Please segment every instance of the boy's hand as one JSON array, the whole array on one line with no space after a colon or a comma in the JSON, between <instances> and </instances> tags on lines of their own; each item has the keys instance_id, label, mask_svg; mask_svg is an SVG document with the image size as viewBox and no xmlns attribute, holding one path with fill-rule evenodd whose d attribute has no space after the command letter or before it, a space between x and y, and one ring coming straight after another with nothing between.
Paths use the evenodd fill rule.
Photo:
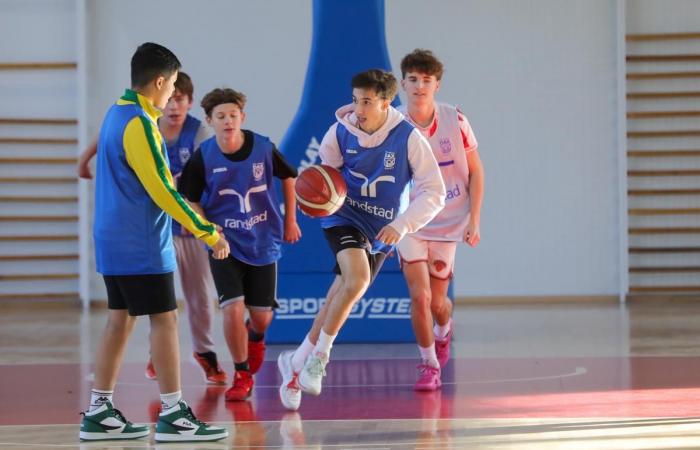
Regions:
<instances>
[{"instance_id":1,"label":"boy's hand","mask_svg":"<svg viewBox=\"0 0 700 450\"><path fill-rule=\"evenodd\" d=\"M90 160L89 159L85 160L81 157L78 163L77 173L80 178L87 179L92 179L93 177L92 173L91 172L89 164Z\"/></svg>"},{"instance_id":2,"label":"boy's hand","mask_svg":"<svg viewBox=\"0 0 700 450\"><path fill-rule=\"evenodd\" d=\"M301 238L302 234L297 222L290 220L285 220L284 227L284 241L288 243L295 243Z\"/></svg>"},{"instance_id":3,"label":"boy's hand","mask_svg":"<svg viewBox=\"0 0 700 450\"><path fill-rule=\"evenodd\" d=\"M476 247L480 240L480 230L479 224L474 222L470 220L466 229L465 230L463 238L464 242L465 242L472 247Z\"/></svg>"},{"instance_id":4,"label":"boy's hand","mask_svg":"<svg viewBox=\"0 0 700 450\"><path fill-rule=\"evenodd\" d=\"M376 239L382 242L387 245L393 245L397 244L401 237L398 231L397 231L389 225L385 225L379 232L376 237Z\"/></svg>"},{"instance_id":5,"label":"boy's hand","mask_svg":"<svg viewBox=\"0 0 700 450\"><path fill-rule=\"evenodd\" d=\"M219 238L219 239L212 248L212 256L216 259L224 259L228 257L230 252L230 248L228 243L226 239L222 233Z\"/></svg>"}]
</instances>

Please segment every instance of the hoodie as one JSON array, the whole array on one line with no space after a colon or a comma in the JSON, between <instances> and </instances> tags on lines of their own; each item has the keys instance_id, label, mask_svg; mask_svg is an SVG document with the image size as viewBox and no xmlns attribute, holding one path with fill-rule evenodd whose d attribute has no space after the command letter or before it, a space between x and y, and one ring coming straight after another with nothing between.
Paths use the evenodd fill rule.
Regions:
<instances>
[{"instance_id":1,"label":"hoodie","mask_svg":"<svg viewBox=\"0 0 700 450\"><path fill-rule=\"evenodd\" d=\"M428 223L437 215L444 206L446 193L440 170L429 143L423 135L413 127L408 138L407 149L408 162L412 176L413 190L417 195L413 198L407 209L399 214L388 225L395 229L402 237L407 233L415 232ZM358 139L359 144L366 149L371 149L379 146L385 141L392 130L405 121L405 117L393 107L389 107L387 120L378 130L371 134L366 133L357 126L357 118L354 113L354 105L350 104L339 108L336 112L337 122L331 126L325 135L321 143L319 153L322 163L339 169L343 167L344 161L337 137L337 128L339 123ZM372 240L376 236L367 236Z\"/></svg>"}]
</instances>

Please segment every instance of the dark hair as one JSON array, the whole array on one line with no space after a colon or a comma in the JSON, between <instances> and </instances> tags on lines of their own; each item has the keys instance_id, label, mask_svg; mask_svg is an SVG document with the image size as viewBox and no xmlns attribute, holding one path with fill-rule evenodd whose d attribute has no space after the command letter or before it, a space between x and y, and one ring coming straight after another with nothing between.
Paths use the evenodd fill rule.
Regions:
<instances>
[{"instance_id":1,"label":"dark hair","mask_svg":"<svg viewBox=\"0 0 700 450\"><path fill-rule=\"evenodd\" d=\"M242 111L246 103L246 97L244 94L229 88L215 88L215 89L206 94L201 102L201 106L204 110L207 117L211 117L211 113L214 108L219 105L229 103L233 103L239 106Z\"/></svg>"},{"instance_id":2,"label":"dark hair","mask_svg":"<svg viewBox=\"0 0 700 450\"><path fill-rule=\"evenodd\" d=\"M191 79L187 73L180 71L179 70L177 79L174 84L175 90L184 95L188 96L191 103L193 97L193 93L194 87Z\"/></svg>"},{"instance_id":3,"label":"dark hair","mask_svg":"<svg viewBox=\"0 0 700 450\"><path fill-rule=\"evenodd\" d=\"M371 89L381 98L389 100L393 100L398 90L397 80L392 73L379 69L371 69L364 72L361 72L353 76L351 83L351 88Z\"/></svg>"},{"instance_id":4,"label":"dark hair","mask_svg":"<svg viewBox=\"0 0 700 450\"><path fill-rule=\"evenodd\" d=\"M438 81L441 80L444 70L443 65L439 59L434 55L432 51L423 49L415 49L404 57L401 62L401 66L402 78L404 78L408 72L417 72L429 75L434 75Z\"/></svg>"},{"instance_id":5,"label":"dark hair","mask_svg":"<svg viewBox=\"0 0 700 450\"><path fill-rule=\"evenodd\" d=\"M177 57L168 49L158 44L147 42L138 47L131 60L131 86L136 88L145 86L150 82L160 76L168 78L180 69L181 64Z\"/></svg>"}]
</instances>

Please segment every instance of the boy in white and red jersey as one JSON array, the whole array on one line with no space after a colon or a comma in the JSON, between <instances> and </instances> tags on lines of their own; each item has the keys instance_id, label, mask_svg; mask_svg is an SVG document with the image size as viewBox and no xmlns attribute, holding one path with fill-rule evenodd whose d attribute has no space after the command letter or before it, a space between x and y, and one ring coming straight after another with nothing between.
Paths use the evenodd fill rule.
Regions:
<instances>
[{"instance_id":1,"label":"boy in white and red jersey","mask_svg":"<svg viewBox=\"0 0 700 450\"><path fill-rule=\"evenodd\" d=\"M434 97L439 88L444 66L429 50L416 49L404 57L401 63L402 85L407 97L406 105L399 108L410 122L428 139L439 166L446 188L445 208L429 223L417 232L407 235L397 246L412 300L411 317L422 361L418 367L419 374L415 390L437 390L441 385L441 369L449 360L449 347L452 335L452 304L447 297L449 283L452 276L457 242L464 241L474 248L480 241L480 213L483 195L484 170L477 150L477 141L466 117L454 106L436 102ZM411 194L411 201L419 193L414 190Z\"/></svg>"}]
</instances>

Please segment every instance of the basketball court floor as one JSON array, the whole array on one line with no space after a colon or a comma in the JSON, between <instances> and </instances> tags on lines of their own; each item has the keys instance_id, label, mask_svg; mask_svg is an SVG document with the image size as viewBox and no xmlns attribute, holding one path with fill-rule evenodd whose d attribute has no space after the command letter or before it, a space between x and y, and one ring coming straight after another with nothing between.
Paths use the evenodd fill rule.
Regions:
<instances>
[{"instance_id":1,"label":"basketball court floor","mask_svg":"<svg viewBox=\"0 0 700 450\"><path fill-rule=\"evenodd\" d=\"M183 358L183 395L200 418L228 427L231 437L216 443L155 444L151 439L81 443L77 440L80 410L86 407L91 383L94 348L105 321L105 310L84 311L75 306L0 304L0 449L317 449L388 450L411 449L700 449L700 302L696 299L639 300L623 305L613 302L460 305L456 310L453 358L443 372L443 390L431 393L415 393L412 388L416 376L417 350L413 344L335 345L321 397L304 396L299 412L285 412L276 396L279 379L275 362L278 353L291 346L270 346L250 402L226 403L223 396L226 387L207 387L194 361ZM115 395L115 404L133 422L153 422L159 405L157 385L142 375L148 352L146 319L141 319L131 340ZM219 316L216 325L217 350L229 375L233 367L224 345ZM185 314L180 315L182 355L191 354Z\"/></svg>"}]
</instances>

